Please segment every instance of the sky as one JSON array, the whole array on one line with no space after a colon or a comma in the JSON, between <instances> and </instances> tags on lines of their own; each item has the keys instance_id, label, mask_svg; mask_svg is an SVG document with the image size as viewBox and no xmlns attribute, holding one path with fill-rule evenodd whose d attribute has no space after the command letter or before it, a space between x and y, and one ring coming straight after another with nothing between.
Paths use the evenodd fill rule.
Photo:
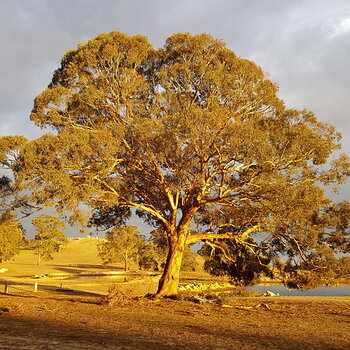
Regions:
<instances>
[{"instance_id":1,"label":"sky","mask_svg":"<svg viewBox=\"0 0 350 350\"><path fill-rule=\"evenodd\" d=\"M280 86L279 95L289 107L312 110L320 120L334 125L343 135L343 152L350 154L350 0L150 0L0 0L0 136L22 134L31 139L39 137L43 132L29 120L34 98L49 84L54 70L59 67L60 61L66 50L73 49L80 43L112 30L124 32L130 35L141 34L146 36L155 48L163 47L167 37L174 33L187 32L192 34L207 33L224 41L228 47L239 56L252 60L264 70L270 79ZM347 184L340 193L344 200L350 188Z\"/></svg>"}]
</instances>

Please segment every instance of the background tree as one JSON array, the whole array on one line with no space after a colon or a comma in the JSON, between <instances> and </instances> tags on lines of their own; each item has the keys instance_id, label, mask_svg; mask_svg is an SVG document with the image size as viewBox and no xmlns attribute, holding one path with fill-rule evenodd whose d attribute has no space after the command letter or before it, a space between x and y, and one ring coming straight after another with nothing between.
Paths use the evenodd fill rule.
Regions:
<instances>
[{"instance_id":1,"label":"background tree","mask_svg":"<svg viewBox=\"0 0 350 350\"><path fill-rule=\"evenodd\" d=\"M182 262L180 270L183 271L196 271L198 268L198 263L197 258L198 254L195 252L191 251L190 247L188 246L186 246L184 250L183 255Z\"/></svg>"},{"instance_id":2,"label":"background tree","mask_svg":"<svg viewBox=\"0 0 350 350\"><path fill-rule=\"evenodd\" d=\"M139 248L138 252L139 260L138 264L139 264L140 269L158 271L160 267L161 267L164 260L165 255L162 250L161 252L158 247L152 243L144 241L142 244Z\"/></svg>"},{"instance_id":3,"label":"background tree","mask_svg":"<svg viewBox=\"0 0 350 350\"><path fill-rule=\"evenodd\" d=\"M49 133L27 144L22 154L20 178L22 185L29 189L44 203L55 203L58 209L74 212L81 202L96 210L120 207L133 209L146 221L164 229L168 240L168 254L158 290L159 295L177 294L181 263L186 246L198 241L216 242L217 247L223 239L231 239L244 245L261 245L261 249L268 248L277 259L281 250L297 257L298 264L307 257L308 253L325 245L324 237L329 235L319 224L316 230L311 219L321 208L330 206L321 185L337 185L344 182L349 173L349 161L345 155L326 163L333 152L339 149L341 136L332 126L321 122L308 110L287 109L277 95L277 86L267 79L261 69L252 62L239 57L225 47L223 42L206 35L175 34L168 38L163 49L153 50L147 39L141 36L130 37L117 31L97 37L66 53L49 86L35 100L31 118L38 126L54 128L54 133ZM220 232L224 226L236 227L234 231Z\"/></svg>"},{"instance_id":4,"label":"background tree","mask_svg":"<svg viewBox=\"0 0 350 350\"><path fill-rule=\"evenodd\" d=\"M23 240L23 231L21 226L18 222L8 217L0 220L0 263L4 262L9 260L17 254L18 254Z\"/></svg>"},{"instance_id":5,"label":"background tree","mask_svg":"<svg viewBox=\"0 0 350 350\"><path fill-rule=\"evenodd\" d=\"M54 216L48 215L41 215L32 220L32 224L33 224L37 232L34 238L33 243L34 249L38 257L38 265L40 265L42 259L46 260L53 259L52 254L59 251L63 245L67 243L67 239L63 231L66 224L58 218Z\"/></svg>"},{"instance_id":6,"label":"background tree","mask_svg":"<svg viewBox=\"0 0 350 350\"><path fill-rule=\"evenodd\" d=\"M105 236L105 241L100 243L98 247L99 254L104 264L115 263L122 260L124 264L124 269L126 272L129 268L129 264L130 260L137 260L139 250L144 241L141 236L136 226L115 226L112 230L107 232Z\"/></svg>"}]
</instances>

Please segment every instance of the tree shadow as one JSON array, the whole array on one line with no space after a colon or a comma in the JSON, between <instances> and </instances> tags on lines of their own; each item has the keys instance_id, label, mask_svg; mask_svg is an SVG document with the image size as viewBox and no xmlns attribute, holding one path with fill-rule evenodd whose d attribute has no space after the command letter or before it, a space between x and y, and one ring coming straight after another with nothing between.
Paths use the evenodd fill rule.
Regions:
<instances>
[{"instance_id":1,"label":"tree shadow","mask_svg":"<svg viewBox=\"0 0 350 350\"><path fill-rule=\"evenodd\" d=\"M36 320L27 318L25 319L17 317L6 317L6 324L4 325L4 318L0 318L0 329L2 336L1 349L31 349L35 348L46 349L58 349L62 348L67 349L127 349L151 349L168 350L177 349L177 346L168 345L164 345L159 342L145 339L140 339L117 332L112 332L94 329L89 329L77 326L68 326L64 324L56 322ZM77 324L85 322L77 320Z\"/></svg>"},{"instance_id":2,"label":"tree shadow","mask_svg":"<svg viewBox=\"0 0 350 350\"><path fill-rule=\"evenodd\" d=\"M63 272L67 274L69 274L76 275L87 271L86 269L77 267L65 267L63 264L62 267L55 266L57 267L54 268L58 271ZM51 277L54 277L54 274L51 274ZM57 277L59 277L58 275Z\"/></svg>"},{"instance_id":3,"label":"tree shadow","mask_svg":"<svg viewBox=\"0 0 350 350\"><path fill-rule=\"evenodd\" d=\"M215 280L206 278L196 277L182 277L180 278L181 282L198 282L213 283L217 281Z\"/></svg>"},{"instance_id":4,"label":"tree shadow","mask_svg":"<svg viewBox=\"0 0 350 350\"><path fill-rule=\"evenodd\" d=\"M321 349L332 349L332 344L314 340L292 339L286 334L265 335L245 328L245 332L234 327L221 329L209 328L205 323L197 324L189 318L181 317L173 320L170 315L166 319L160 318L157 326L154 330L154 323L148 321L145 316L138 318L135 312L135 321L132 327L127 327L130 322L130 317L123 323L119 323L113 327L107 323L103 326L94 324L87 317L64 320L50 320L50 316L45 316L41 319L13 314L9 312L6 316L0 316L1 349L31 349L35 348L58 349L125 349L169 350L178 349L208 350L221 349L277 349L284 350L316 348ZM123 316L123 312L118 316L118 310L111 315L119 319ZM346 341L344 341L337 348L346 350ZM41 310L48 313L53 310ZM104 312L102 305L100 313Z\"/></svg>"},{"instance_id":5,"label":"tree shadow","mask_svg":"<svg viewBox=\"0 0 350 350\"><path fill-rule=\"evenodd\" d=\"M58 287L57 285L47 285L41 284L40 286L40 279L38 279L38 290L53 291L68 294L75 295L98 296L102 296L105 294L95 293L77 289L67 288ZM10 287L8 288L14 289L20 292L29 292L28 289L19 288L21 287L19 286L29 287L32 289L34 289L34 283L25 282L21 282L8 280L0 280L0 286L1 284L5 286L6 284ZM16 295L17 297L17 294L6 293L2 293L0 294L7 295ZM32 292L35 293L34 291Z\"/></svg>"},{"instance_id":6,"label":"tree shadow","mask_svg":"<svg viewBox=\"0 0 350 350\"><path fill-rule=\"evenodd\" d=\"M68 265L55 265L56 270L68 273L77 274L92 272L94 273L97 272L101 272L101 274L105 273L107 269L109 272L110 270L115 271L121 272L125 271L121 268L111 267L102 267L95 265L82 264L80 265L76 265L72 266ZM95 269L95 271L90 271L91 267Z\"/></svg>"},{"instance_id":7,"label":"tree shadow","mask_svg":"<svg viewBox=\"0 0 350 350\"><path fill-rule=\"evenodd\" d=\"M123 268L122 267L118 267L113 265L103 265L85 264L68 264L66 265L55 265L57 266L74 267L86 269L87 268L92 268L105 270L106 269L119 270L123 270Z\"/></svg>"}]
</instances>

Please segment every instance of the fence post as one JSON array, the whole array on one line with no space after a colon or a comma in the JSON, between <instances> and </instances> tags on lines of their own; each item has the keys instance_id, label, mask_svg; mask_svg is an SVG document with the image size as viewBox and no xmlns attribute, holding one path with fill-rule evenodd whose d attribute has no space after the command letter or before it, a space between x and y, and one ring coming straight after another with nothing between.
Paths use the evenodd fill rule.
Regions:
<instances>
[{"instance_id":1,"label":"fence post","mask_svg":"<svg viewBox=\"0 0 350 350\"><path fill-rule=\"evenodd\" d=\"M9 290L9 282L6 282L5 285L4 293L7 294L8 294Z\"/></svg>"},{"instance_id":2,"label":"fence post","mask_svg":"<svg viewBox=\"0 0 350 350\"><path fill-rule=\"evenodd\" d=\"M38 282L35 282L34 285L34 292L37 292L38 286Z\"/></svg>"}]
</instances>

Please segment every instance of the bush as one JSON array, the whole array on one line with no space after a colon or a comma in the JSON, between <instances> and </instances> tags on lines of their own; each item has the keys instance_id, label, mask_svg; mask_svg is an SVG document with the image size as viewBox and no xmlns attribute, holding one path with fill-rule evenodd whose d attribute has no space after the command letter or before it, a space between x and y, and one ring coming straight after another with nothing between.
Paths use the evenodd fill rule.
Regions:
<instances>
[{"instance_id":1,"label":"bush","mask_svg":"<svg viewBox=\"0 0 350 350\"><path fill-rule=\"evenodd\" d=\"M150 270L157 271L159 270L158 265L158 263L155 258L154 258L147 256L143 256L139 261L139 268L142 270Z\"/></svg>"},{"instance_id":2,"label":"bush","mask_svg":"<svg viewBox=\"0 0 350 350\"><path fill-rule=\"evenodd\" d=\"M122 290L118 285L114 285L109 289L108 294L102 301L103 306L104 305L117 306L124 306L129 305L136 301L136 298L132 290L128 289Z\"/></svg>"}]
</instances>

